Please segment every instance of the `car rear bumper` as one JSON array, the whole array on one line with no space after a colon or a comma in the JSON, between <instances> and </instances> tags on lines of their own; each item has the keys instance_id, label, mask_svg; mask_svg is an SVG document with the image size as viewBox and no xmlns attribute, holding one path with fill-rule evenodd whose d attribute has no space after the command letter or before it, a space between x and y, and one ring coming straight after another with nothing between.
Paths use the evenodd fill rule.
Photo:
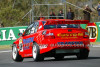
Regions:
<instances>
[{"instance_id":1,"label":"car rear bumper","mask_svg":"<svg viewBox=\"0 0 100 67\"><path fill-rule=\"evenodd\" d=\"M54 49L50 51L42 54L46 57L54 57L56 55L63 55L64 56L75 55L79 54L81 50L88 50L86 49L62 49L64 50L58 49Z\"/></svg>"},{"instance_id":2,"label":"car rear bumper","mask_svg":"<svg viewBox=\"0 0 100 67\"><path fill-rule=\"evenodd\" d=\"M72 49L73 50L75 49L76 50L76 49L87 49L87 50L90 50L89 47L90 46L90 40L89 39L84 39L84 40L73 40L73 41L70 40L68 41L68 40L54 40L52 41L51 39L50 41L46 41L46 43L39 45L40 46L40 54L48 52L55 49L61 49L61 50ZM58 44L58 42L62 42L62 44ZM80 43L80 44L77 44L77 43ZM77 43L74 42L77 42ZM67 43L66 42L67 42ZM73 42L73 43L72 42ZM81 42L81 43L80 43Z\"/></svg>"}]
</instances>

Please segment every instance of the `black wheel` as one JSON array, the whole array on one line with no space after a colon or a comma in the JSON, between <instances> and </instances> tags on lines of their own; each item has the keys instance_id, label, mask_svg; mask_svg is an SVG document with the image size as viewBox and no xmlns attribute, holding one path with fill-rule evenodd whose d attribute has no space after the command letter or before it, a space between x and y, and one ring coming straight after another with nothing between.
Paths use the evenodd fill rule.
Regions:
<instances>
[{"instance_id":1,"label":"black wheel","mask_svg":"<svg viewBox=\"0 0 100 67\"><path fill-rule=\"evenodd\" d=\"M87 59L89 54L89 51L87 49L83 49L79 51L81 52L78 54L77 53L77 58L80 59Z\"/></svg>"},{"instance_id":2,"label":"black wheel","mask_svg":"<svg viewBox=\"0 0 100 67\"><path fill-rule=\"evenodd\" d=\"M17 62L22 62L23 60L23 59L19 54L16 46L13 46L12 49L12 59Z\"/></svg>"},{"instance_id":3,"label":"black wheel","mask_svg":"<svg viewBox=\"0 0 100 67\"><path fill-rule=\"evenodd\" d=\"M55 60L60 60L64 59L64 56L62 55L55 55L54 59L55 57Z\"/></svg>"},{"instance_id":4,"label":"black wheel","mask_svg":"<svg viewBox=\"0 0 100 67\"><path fill-rule=\"evenodd\" d=\"M33 55L33 61L43 61L44 59L44 57L41 53L40 55L40 50L38 44L37 43L33 43L33 51L32 49Z\"/></svg>"}]
</instances>

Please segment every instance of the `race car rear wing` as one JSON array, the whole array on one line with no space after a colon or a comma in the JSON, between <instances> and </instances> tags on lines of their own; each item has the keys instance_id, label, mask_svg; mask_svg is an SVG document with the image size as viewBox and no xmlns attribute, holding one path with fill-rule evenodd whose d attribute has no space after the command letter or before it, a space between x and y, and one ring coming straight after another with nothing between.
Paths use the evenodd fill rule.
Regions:
<instances>
[{"instance_id":1,"label":"race car rear wing","mask_svg":"<svg viewBox=\"0 0 100 67\"><path fill-rule=\"evenodd\" d=\"M46 20L46 23L43 25L51 25L64 24L88 24L90 22L87 20L69 20L65 19L61 19L59 20Z\"/></svg>"}]
</instances>

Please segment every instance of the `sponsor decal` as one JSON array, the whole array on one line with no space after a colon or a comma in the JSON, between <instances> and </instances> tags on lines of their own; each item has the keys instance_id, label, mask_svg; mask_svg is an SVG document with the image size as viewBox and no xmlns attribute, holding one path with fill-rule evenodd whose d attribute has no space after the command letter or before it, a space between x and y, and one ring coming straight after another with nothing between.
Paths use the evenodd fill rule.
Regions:
<instances>
[{"instance_id":1,"label":"sponsor decal","mask_svg":"<svg viewBox=\"0 0 100 67\"><path fill-rule=\"evenodd\" d=\"M31 56L33 54L26 54L23 56Z\"/></svg>"},{"instance_id":2,"label":"sponsor decal","mask_svg":"<svg viewBox=\"0 0 100 67\"><path fill-rule=\"evenodd\" d=\"M14 30L12 29L8 29L10 30L0 30L0 41L7 41L16 40L18 35L16 37ZM19 30L22 34L24 30L25 32L25 29L19 29ZM7 32L8 32L8 33L7 34Z\"/></svg>"},{"instance_id":3,"label":"sponsor decal","mask_svg":"<svg viewBox=\"0 0 100 67\"><path fill-rule=\"evenodd\" d=\"M30 43L34 41L34 37L30 37L32 38L23 39L23 44L25 44Z\"/></svg>"},{"instance_id":4,"label":"sponsor decal","mask_svg":"<svg viewBox=\"0 0 100 67\"><path fill-rule=\"evenodd\" d=\"M56 44L61 45L75 45L73 44L78 45L83 45L83 42L59 42Z\"/></svg>"},{"instance_id":5,"label":"sponsor decal","mask_svg":"<svg viewBox=\"0 0 100 67\"><path fill-rule=\"evenodd\" d=\"M29 49L29 45L27 44L26 43L23 47L23 50L25 50Z\"/></svg>"},{"instance_id":6,"label":"sponsor decal","mask_svg":"<svg viewBox=\"0 0 100 67\"><path fill-rule=\"evenodd\" d=\"M33 45L30 44L33 43L34 39L34 37L30 37L32 38L23 39L23 49L25 50L30 49L28 48Z\"/></svg>"},{"instance_id":7,"label":"sponsor decal","mask_svg":"<svg viewBox=\"0 0 100 67\"><path fill-rule=\"evenodd\" d=\"M83 36L83 33L59 33L61 34L57 34L57 36L62 37L74 37L79 36Z\"/></svg>"},{"instance_id":8,"label":"sponsor decal","mask_svg":"<svg viewBox=\"0 0 100 67\"><path fill-rule=\"evenodd\" d=\"M47 45L39 45L40 50L41 49L43 49L47 48Z\"/></svg>"},{"instance_id":9,"label":"sponsor decal","mask_svg":"<svg viewBox=\"0 0 100 67\"><path fill-rule=\"evenodd\" d=\"M81 42L57 42L57 44L50 44L50 47L89 47L91 45L87 44L85 45L84 43L80 41ZM49 45L48 44L48 46L49 46Z\"/></svg>"},{"instance_id":10,"label":"sponsor decal","mask_svg":"<svg viewBox=\"0 0 100 67\"><path fill-rule=\"evenodd\" d=\"M89 36L90 42L96 42L98 34L98 30L96 24L94 23L89 23L86 27L86 28L88 31L89 32Z\"/></svg>"}]
</instances>

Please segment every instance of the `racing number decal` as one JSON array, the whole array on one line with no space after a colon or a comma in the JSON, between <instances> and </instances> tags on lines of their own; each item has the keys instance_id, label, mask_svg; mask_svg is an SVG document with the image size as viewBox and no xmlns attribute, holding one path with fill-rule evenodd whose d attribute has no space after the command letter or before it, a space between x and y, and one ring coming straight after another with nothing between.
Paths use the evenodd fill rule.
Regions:
<instances>
[{"instance_id":1,"label":"racing number decal","mask_svg":"<svg viewBox=\"0 0 100 67\"><path fill-rule=\"evenodd\" d=\"M23 48L22 39L20 39L19 42L19 49L22 53L23 52Z\"/></svg>"}]
</instances>

